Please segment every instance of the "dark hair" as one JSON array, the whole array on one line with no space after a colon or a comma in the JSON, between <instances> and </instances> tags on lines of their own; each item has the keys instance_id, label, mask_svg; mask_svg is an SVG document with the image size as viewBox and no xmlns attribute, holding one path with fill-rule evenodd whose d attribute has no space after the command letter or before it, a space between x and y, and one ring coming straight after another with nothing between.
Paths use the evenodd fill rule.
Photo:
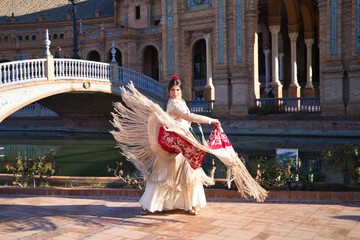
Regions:
<instances>
[{"instance_id":1,"label":"dark hair","mask_svg":"<svg viewBox=\"0 0 360 240\"><path fill-rule=\"evenodd\" d=\"M179 86L181 90L183 89L182 82L179 80L181 79L173 80L175 78L173 77L172 81L171 79L168 85L168 90L170 93L170 90L174 85Z\"/></svg>"}]
</instances>

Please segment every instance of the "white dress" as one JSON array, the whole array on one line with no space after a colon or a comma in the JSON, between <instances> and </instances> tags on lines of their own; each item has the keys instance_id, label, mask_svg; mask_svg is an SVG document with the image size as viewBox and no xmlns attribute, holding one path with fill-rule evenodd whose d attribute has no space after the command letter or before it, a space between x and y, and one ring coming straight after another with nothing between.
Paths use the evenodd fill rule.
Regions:
<instances>
[{"instance_id":1,"label":"white dress","mask_svg":"<svg viewBox=\"0 0 360 240\"><path fill-rule=\"evenodd\" d=\"M227 168L227 183L229 187L234 180L240 194L245 197L252 197L261 203L266 199L267 193L251 176L233 148L230 142L220 126L214 127L206 143L198 141L189 131L190 122L206 123L210 124L213 119L190 112L184 101L169 99L166 112L158 105L137 91L133 84L121 88L123 102L114 103L113 125L117 130L110 131L117 142L117 146L128 161L132 162L147 181L145 192L140 200L141 206L151 212L175 209L181 209L190 210L194 207L200 208L206 205L205 195L203 185L209 185L214 184L214 179L209 178L201 168L202 158L206 153L214 154Z\"/></svg>"},{"instance_id":2,"label":"white dress","mask_svg":"<svg viewBox=\"0 0 360 240\"><path fill-rule=\"evenodd\" d=\"M161 173L156 175L155 178L150 178L147 182L145 191L139 202L141 203L142 207L150 212L177 209L191 210L193 207L198 208L202 208L206 206L206 199L203 184L211 182L206 176L202 168L193 169L183 155L179 152L173 160L175 164L168 164L168 166L162 166ZM184 100L177 100L170 98L167 105L167 112L172 118L176 120L181 127L190 134L189 130L191 122L211 124L212 118L191 113Z\"/></svg>"}]
</instances>

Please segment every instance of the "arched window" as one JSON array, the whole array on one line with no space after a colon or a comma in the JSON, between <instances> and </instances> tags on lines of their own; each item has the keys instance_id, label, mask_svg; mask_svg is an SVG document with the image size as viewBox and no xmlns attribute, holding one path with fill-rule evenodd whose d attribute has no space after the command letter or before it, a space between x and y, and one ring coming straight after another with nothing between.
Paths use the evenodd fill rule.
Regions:
<instances>
[{"instance_id":1,"label":"arched window","mask_svg":"<svg viewBox=\"0 0 360 240\"><path fill-rule=\"evenodd\" d=\"M8 36L5 36L4 39L5 42L8 42L9 40Z\"/></svg>"},{"instance_id":2,"label":"arched window","mask_svg":"<svg viewBox=\"0 0 360 240\"><path fill-rule=\"evenodd\" d=\"M144 74L156 80L159 80L159 69L158 56L158 52L156 48L152 46L147 46L144 52Z\"/></svg>"},{"instance_id":3,"label":"arched window","mask_svg":"<svg viewBox=\"0 0 360 240\"><path fill-rule=\"evenodd\" d=\"M25 37L25 41L29 41L30 39L29 35L26 35Z\"/></svg>"},{"instance_id":4,"label":"arched window","mask_svg":"<svg viewBox=\"0 0 360 240\"><path fill-rule=\"evenodd\" d=\"M61 33L60 35L60 39L64 39L64 33Z\"/></svg>"},{"instance_id":5,"label":"arched window","mask_svg":"<svg viewBox=\"0 0 360 240\"><path fill-rule=\"evenodd\" d=\"M37 39L36 35L32 35L32 39L33 41Z\"/></svg>"},{"instance_id":6,"label":"arched window","mask_svg":"<svg viewBox=\"0 0 360 240\"><path fill-rule=\"evenodd\" d=\"M53 37L54 39L58 39L58 35L56 34L54 34Z\"/></svg>"},{"instance_id":7,"label":"arched window","mask_svg":"<svg viewBox=\"0 0 360 240\"><path fill-rule=\"evenodd\" d=\"M100 54L96 51L95 50L91 51L88 55L88 60L100 62L101 58L100 59Z\"/></svg>"},{"instance_id":8,"label":"arched window","mask_svg":"<svg viewBox=\"0 0 360 240\"><path fill-rule=\"evenodd\" d=\"M19 35L18 38L19 41L23 41L23 36Z\"/></svg>"}]
</instances>

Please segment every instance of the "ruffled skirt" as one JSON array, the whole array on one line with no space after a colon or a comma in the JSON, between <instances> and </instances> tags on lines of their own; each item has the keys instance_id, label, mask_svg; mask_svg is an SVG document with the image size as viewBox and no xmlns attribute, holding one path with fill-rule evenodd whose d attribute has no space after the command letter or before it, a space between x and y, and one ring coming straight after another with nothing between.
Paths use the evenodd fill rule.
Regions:
<instances>
[{"instance_id":1,"label":"ruffled skirt","mask_svg":"<svg viewBox=\"0 0 360 240\"><path fill-rule=\"evenodd\" d=\"M198 208L202 208L206 206L206 199L203 184L203 179L207 177L202 168L199 168L195 170L191 168L184 156L180 153L175 158L173 163L167 166L159 166L158 173L156 177L148 180L144 193L139 202L141 203L142 207L150 212L178 209L191 210L193 207Z\"/></svg>"}]
</instances>

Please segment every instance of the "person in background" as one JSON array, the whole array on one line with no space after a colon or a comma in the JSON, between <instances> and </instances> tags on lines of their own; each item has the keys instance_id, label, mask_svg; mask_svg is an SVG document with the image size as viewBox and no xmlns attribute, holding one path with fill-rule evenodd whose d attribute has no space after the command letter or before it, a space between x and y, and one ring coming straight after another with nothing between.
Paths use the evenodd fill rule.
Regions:
<instances>
[{"instance_id":1,"label":"person in background","mask_svg":"<svg viewBox=\"0 0 360 240\"><path fill-rule=\"evenodd\" d=\"M54 57L57 58L66 58L66 56L64 52L62 50L60 46L59 47L58 45L57 50Z\"/></svg>"}]
</instances>

